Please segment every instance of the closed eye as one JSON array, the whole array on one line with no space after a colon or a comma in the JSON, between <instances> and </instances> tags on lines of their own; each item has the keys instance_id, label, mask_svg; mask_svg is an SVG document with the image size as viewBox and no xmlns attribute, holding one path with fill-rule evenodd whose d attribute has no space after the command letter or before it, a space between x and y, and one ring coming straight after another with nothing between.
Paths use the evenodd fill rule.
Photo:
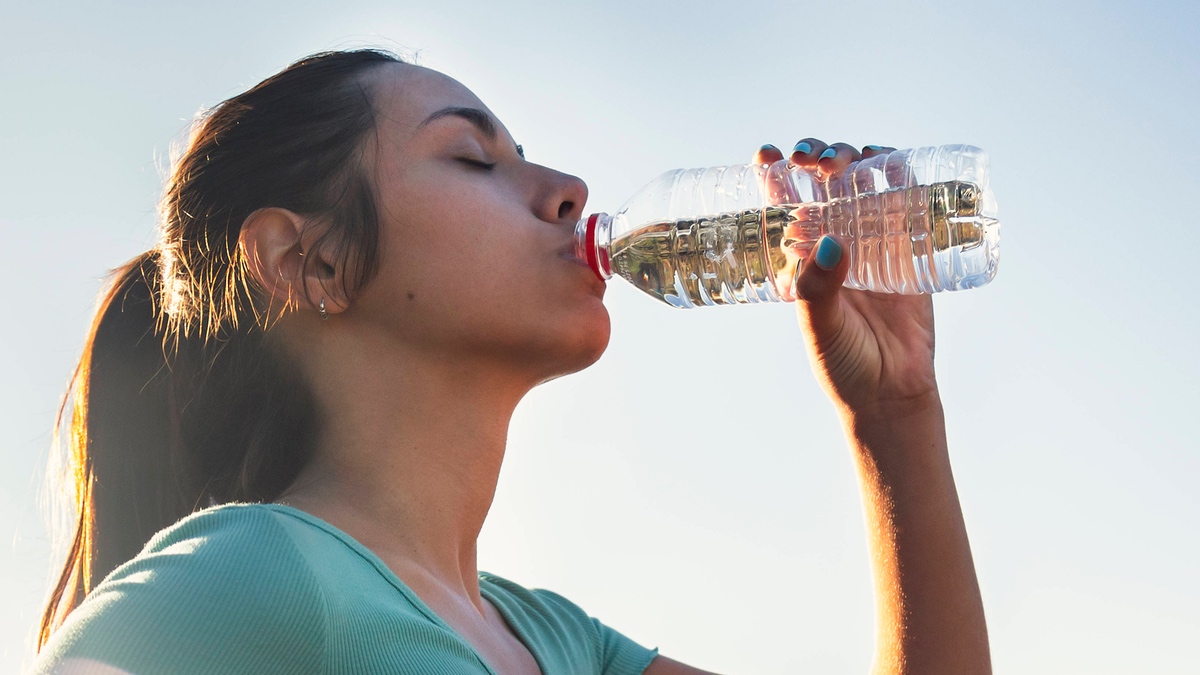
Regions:
<instances>
[{"instance_id":1,"label":"closed eye","mask_svg":"<svg viewBox=\"0 0 1200 675\"><path fill-rule=\"evenodd\" d=\"M496 165L496 163L490 163L470 158L463 157L457 159L460 161L471 166L484 170L492 170Z\"/></svg>"}]
</instances>

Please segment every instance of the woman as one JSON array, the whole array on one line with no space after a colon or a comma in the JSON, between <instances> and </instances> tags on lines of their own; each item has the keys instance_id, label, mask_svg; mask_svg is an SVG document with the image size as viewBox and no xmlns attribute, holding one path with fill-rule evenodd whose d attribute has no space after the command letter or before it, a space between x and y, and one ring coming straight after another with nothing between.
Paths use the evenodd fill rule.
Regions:
<instances>
[{"instance_id":1,"label":"woman","mask_svg":"<svg viewBox=\"0 0 1200 675\"><path fill-rule=\"evenodd\" d=\"M74 543L43 621L37 672L168 672L641 673L671 675L703 673L629 641L556 593L530 590L477 571L475 542L493 497L511 416L519 400L537 384L587 367L600 357L610 336L602 282L572 256L572 230L588 194L581 180L526 161L506 130L468 89L443 75L370 50L315 54L211 110L197 125L166 186L160 245L124 266L103 301L73 384L70 442L78 521ZM857 463L870 526L879 620L877 667L880 672L986 672L990 669L982 608L949 463L933 363L933 316L929 297L882 297L840 288L847 271L837 241L827 238L797 281L799 315L816 372L841 412ZM792 161L832 174L862 156L851 147L809 139L798 145ZM757 161L781 160L780 151L765 145Z\"/></svg>"}]
</instances>

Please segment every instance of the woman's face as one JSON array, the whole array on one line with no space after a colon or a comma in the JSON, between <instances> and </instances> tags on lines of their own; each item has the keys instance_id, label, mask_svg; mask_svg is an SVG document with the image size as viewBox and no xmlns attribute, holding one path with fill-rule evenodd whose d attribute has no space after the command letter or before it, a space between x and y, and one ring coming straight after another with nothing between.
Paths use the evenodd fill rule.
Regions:
<instances>
[{"instance_id":1,"label":"woman's face","mask_svg":"<svg viewBox=\"0 0 1200 675\"><path fill-rule=\"evenodd\" d=\"M588 190L582 180L524 160L508 131L467 88L440 73L409 65L383 67L374 74L378 137L367 145L366 160L375 177L380 221L380 262L378 274L353 301L350 311L387 340L397 340L410 348L444 357L490 360L516 366L539 382L586 367L599 358L608 343L611 324L602 300L605 286L586 265L573 259L573 226L582 215Z\"/></svg>"}]
</instances>

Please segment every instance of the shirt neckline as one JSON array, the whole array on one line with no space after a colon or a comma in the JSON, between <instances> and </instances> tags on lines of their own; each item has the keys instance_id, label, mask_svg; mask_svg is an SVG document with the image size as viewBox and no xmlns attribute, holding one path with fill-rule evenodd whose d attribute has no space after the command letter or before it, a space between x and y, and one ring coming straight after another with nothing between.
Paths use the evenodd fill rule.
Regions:
<instances>
[{"instance_id":1,"label":"shirt neckline","mask_svg":"<svg viewBox=\"0 0 1200 675\"><path fill-rule=\"evenodd\" d=\"M413 606L434 624L455 636L491 675L497 675L495 670L467 640L445 621L409 587L373 552L350 535L329 523L307 512L285 504L273 502L258 505L272 511L298 519L331 535L366 561ZM517 638L530 653L543 675L550 675L544 658L524 628L516 620L507 603L498 599L499 595L490 587L494 582L484 576L499 578L488 572L477 570L480 593L500 614Z\"/></svg>"}]
</instances>

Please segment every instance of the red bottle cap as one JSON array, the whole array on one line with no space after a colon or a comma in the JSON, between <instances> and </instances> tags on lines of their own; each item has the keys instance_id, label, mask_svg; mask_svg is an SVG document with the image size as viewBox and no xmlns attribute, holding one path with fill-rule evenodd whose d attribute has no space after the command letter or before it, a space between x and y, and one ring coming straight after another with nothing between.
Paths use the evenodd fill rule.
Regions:
<instances>
[{"instance_id":1,"label":"red bottle cap","mask_svg":"<svg viewBox=\"0 0 1200 675\"><path fill-rule=\"evenodd\" d=\"M603 271L610 268L607 250L602 249L596 245L596 228L601 214L595 213L589 216L586 223L585 236L585 246L588 264L601 281L606 281L607 277Z\"/></svg>"}]
</instances>

